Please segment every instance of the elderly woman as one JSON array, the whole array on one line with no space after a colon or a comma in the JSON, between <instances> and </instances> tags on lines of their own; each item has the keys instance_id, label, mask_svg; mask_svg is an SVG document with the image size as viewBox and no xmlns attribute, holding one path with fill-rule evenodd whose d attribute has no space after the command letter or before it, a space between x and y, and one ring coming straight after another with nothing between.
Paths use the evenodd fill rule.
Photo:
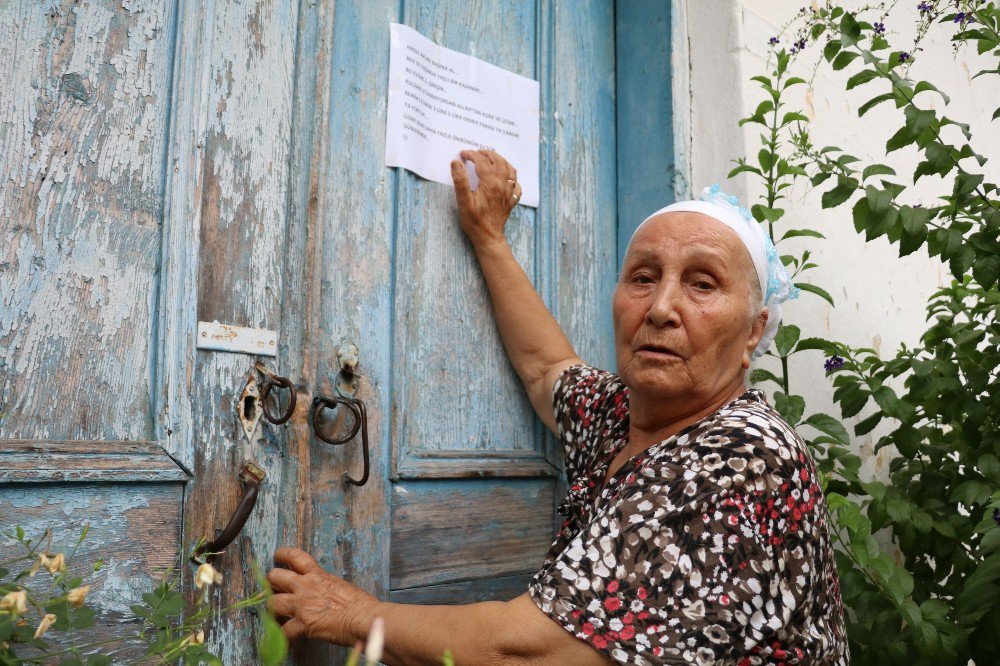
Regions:
<instances>
[{"instance_id":1,"label":"elderly woman","mask_svg":"<svg viewBox=\"0 0 1000 666\"><path fill-rule=\"evenodd\" d=\"M762 391L745 388L745 374L753 357L765 351L777 327L781 302L794 290L764 231L735 201L712 188L698 201L676 203L646 218L632 237L612 303L618 374L584 364L533 288L504 238L504 225L520 193L514 169L495 152L467 150L461 157L474 163L480 185L472 192L462 160L452 164L461 224L480 262L506 351L542 421L562 440L570 490L560 510L567 517L548 555L525 594L511 601L457 606L408 606L381 602L323 570L305 552L282 548L268 577L276 592L272 604L290 638L304 635L347 645L364 636L374 617L385 618L386 663L436 663L447 647L460 664L521 663L558 664L622 663L773 664L846 664L847 648L837 576L826 524L826 509L814 464L802 440L767 403Z\"/></svg>"}]
</instances>

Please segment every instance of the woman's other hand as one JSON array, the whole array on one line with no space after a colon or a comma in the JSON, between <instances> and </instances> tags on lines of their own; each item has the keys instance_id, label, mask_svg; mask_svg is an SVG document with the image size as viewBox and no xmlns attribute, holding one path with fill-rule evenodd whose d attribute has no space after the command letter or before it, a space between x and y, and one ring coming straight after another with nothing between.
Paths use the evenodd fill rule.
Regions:
<instances>
[{"instance_id":1,"label":"woman's other hand","mask_svg":"<svg viewBox=\"0 0 1000 666\"><path fill-rule=\"evenodd\" d=\"M467 150L460 153L461 159L452 161L451 167L462 228L476 249L498 242L505 242L504 227L510 213L521 196L521 190L516 171L510 163L497 153L490 150ZM474 164L478 181L478 188L472 192L464 160L469 160Z\"/></svg>"},{"instance_id":2,"label":"woman's other hand","mask_svg":"<svg viewBox=\"0 0 1000 666\"><path fill-rule=\"evenodd\" d=\"M325 640L340 645L349 645L360 636L364 636L374 617L372 610L377 603L374 597L342 579L323 570L315 559L304 551L296 548L279 548L274 555L275 567L266 575L274 593L268 606L283 624L282 628L290 642L303 637Z\"/></svg>"}]
</instances>

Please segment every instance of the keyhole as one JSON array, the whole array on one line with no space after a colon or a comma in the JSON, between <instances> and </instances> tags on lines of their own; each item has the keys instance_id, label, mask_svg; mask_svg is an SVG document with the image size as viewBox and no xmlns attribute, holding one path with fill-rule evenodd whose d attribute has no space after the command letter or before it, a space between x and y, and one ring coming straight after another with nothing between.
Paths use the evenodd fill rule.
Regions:
<instances>
[{"instance_id":1,"label":"keyhole","mask_svg":"<svg viewBox=\"0 0 1000 666\"><path fill-rule=\"evenodd\" d=\"M243 404L243 414L245 419L252 420L255 416L255 397L249 395L244 397Z\"/></svg>"}]
</instances>

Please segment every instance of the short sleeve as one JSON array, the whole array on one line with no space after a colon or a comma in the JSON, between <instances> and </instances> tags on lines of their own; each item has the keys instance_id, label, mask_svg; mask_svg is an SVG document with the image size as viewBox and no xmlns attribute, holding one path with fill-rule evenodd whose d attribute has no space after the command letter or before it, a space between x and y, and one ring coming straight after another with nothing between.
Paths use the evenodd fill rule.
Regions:
<instances>
[{"instance_id":1,"label":"short sleeve","mask_svg":"<svg viewBox=\"0 0 1000 666\"><path fill-rule=\"evenodd\" d=\"M604 507L535 578L529 591L538 606L565 628L621 664L699 664L736 663L742 657L757 655L766 663L798 659L798 663L838 663L845 640L836 610L839 595L829 567L819 566L829 548L822 494L808 465L787 476L748 469L761 459L704 448L686 464L657 466L652 460L637 471L637 478L613 507ZM817 630L788 634L789 627L811 626ZM822 624L829 613L830 625Z\"/></svg>"},{"instance_id":2,"label":"short sleeve","mask_svg":"<svg viewBox=\"0 0 1000 666\"><path fill-rule=\"evenodd\" d=\"M553 386L553 410L559 438L564 450L568 480L572 483L587 471L601 442L611 429L619 426L627 414L627 404L625 390L617 374L599 369L585 364L578 364L565 368Z\"/></svg>"}]
</instances>

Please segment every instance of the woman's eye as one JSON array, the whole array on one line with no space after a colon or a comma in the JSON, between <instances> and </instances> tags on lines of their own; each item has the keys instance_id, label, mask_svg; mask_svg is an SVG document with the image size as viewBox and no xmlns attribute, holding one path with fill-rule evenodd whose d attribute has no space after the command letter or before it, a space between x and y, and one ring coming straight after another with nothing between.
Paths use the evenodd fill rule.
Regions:
<instances>
[{"instance_id":1,"label":"woman's eye","mask_svg":"<svg viewBox=\"0 0 1000 666\"><path fill-rule=\"evenodd\" d=\"M700 290L706 291L714 288L714 284L708 281L703 280L699 280L694 283L695 287Z\"/></svg>"},{"instance_id":2,"label":"woman's eye","mask_svg":"<svg viewBox=\"0 0 1000 666\"><path fill-rule=\"evenodd\" d=\"M647 274L638 274L633 277L633 282L640 284L650 284L653 282L653 278Z\"/></svg>"}]
</instances>

